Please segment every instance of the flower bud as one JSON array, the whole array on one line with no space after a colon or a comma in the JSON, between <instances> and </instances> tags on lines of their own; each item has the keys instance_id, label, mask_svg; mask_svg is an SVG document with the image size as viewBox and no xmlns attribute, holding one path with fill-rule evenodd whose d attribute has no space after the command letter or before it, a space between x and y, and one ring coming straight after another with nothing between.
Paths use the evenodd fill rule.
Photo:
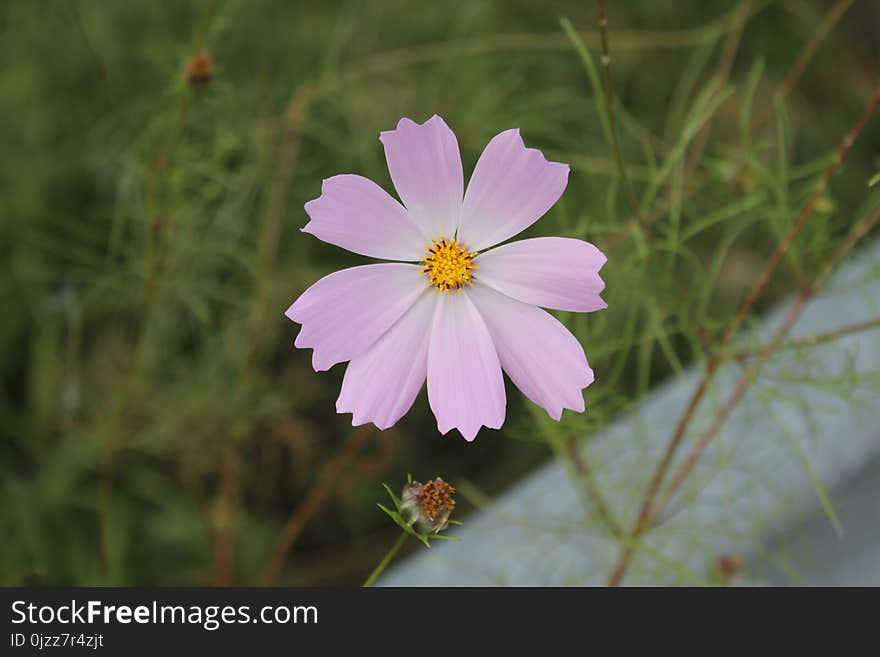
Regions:
<instances>
[{"instance_id":1,"label":"flower bud","mask_svg":"<svg viewBox=\"0 0 880 657\"><path fill-rule=\"evenodd\" d=\"M743 560L741 556L737 554L724 554L717 558L715 564L716 569L723 579L727 580L736 575L740 570L743 564Z\"/></svg>"},{"instance_id":2,"label":"flower bud","mask_svg":"<svg viewBox=\"0 0 880 657\"><path fill-rule=\"evenodd\" d=\"M455 502L452 496L456 489L438 477L424 484L414 481L407 484L403 489L400 510L407 523L424 533L438 533L447 527L450 516L455 507Z\"/></svg>"},{"instance_id":3,"label":"flower bud","mask_svg":"<svg viewBox=\"0 0 880 657\"><path fill-rule=\"evenodd\" d=\"M202 52L192 56L185 65L183 73L184 81L192 87L200 87L205 85L213 79L214 71L214 63L210 54Z\"/></svg>"}]
</instances>

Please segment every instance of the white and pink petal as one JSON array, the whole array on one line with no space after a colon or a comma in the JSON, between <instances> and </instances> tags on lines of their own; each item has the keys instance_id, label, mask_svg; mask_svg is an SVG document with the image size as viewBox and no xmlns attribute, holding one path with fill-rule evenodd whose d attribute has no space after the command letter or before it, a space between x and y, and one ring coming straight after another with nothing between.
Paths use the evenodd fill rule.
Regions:
<instances>
[{"instance_id":1,"label":"white and pink petal","mask_svg":"<svg viewBox=\"0 0 880 657\"><path fill-rule=\"evenodd\" d=\"M327 370L335 364L353 359L366 351L411 308L421 294L428 294L419 265L396 263L382 263L340 270L321 279L308 288L288 309L285 314L291 320L303 326L294 343L297 348L313 348L313 366L316 371Z\"/></svg>"},{"instance_id":2,"label":"white and pink petal","mask_svg":"<svg viewBox=\"0 0 880 657\"><path fill-rule=\"evenodd\" d=\"M546 410L550 417L558 421L564 408L580 412L585 410L582 390L593 382L594 376L580 343L558 320L544 310L508 297L478 283L468 292L486 323L503 369L517 387L532 401Z\"/></svg>"},{"instance_id":3,"label":"white and pink petal","mask_svg":"<svg viewBox=\"0 0 880 657\"><path fill-rule=\"evenodd\" d=\"M304 204L311 221L301 230L315 236L323 241L369 257L394 260L414 261L422 258L425 244L429 242L429 238L412 219L403 206L372 180L354 174L342 174L323 180L321 197Z\"/></svg>"},{"instance_id":4,"label":"white and pink petal","mask_svg":"<svg viewBox=\"0 0 880 657\"><path fill-rule=\"evenodd\" d=\"M512 242L481 254L474 259L476 279L508 296L525 303L548 308L579 312L588 312L604 309L607 305L600 295L605 285L598 272L606 261L605 255L591 243L576 239L556 237L543 237Z\"/></svg>"},{"instance_id":5,"label":"white and pink petal","mask_svg":"<svg viewBox=\"0 0 880 657\"><path fill-rule=\"evenodd\" d=\"M525 147L518 128L501 133L492 139L481 154L467 188L463 202L457 240L472 250L480 250L497 244L521 232L546 213L558 200L566 187L569 173L569 165L548 161L539 150Z\"/></svg>"},{"instance_id":6,"label":"white and pink petal","mask_svg":"<svg viewBox=\"0 0 880 657\"><path fill-rule=\"evenodd\" d=\"M428 339L435 312L440 296L426 290L408 311L367 351L351 360L346 370L336 408L339 413L352 413L352 426L372 423L381 430L393 426L411 407L427 377Z\"/></svg>"},{"instance_id":7,"label":"white and pink petal","mask_svg":"<svg viewBox=\"0 0 880 657\"><path fill-rule=\"evenodd\" d=\"M485 323L466 292L461 294L441 294L431 333L428 354L427 384L429 402L442 435L456 427L466 440L473 441L482 425L496 430L503 424L506 408L506 399L502 372L498 356Z\"/></svg>"},{"instance_id":8,"label":"white and pink petal","mask_svg":"<svg viewBox=\"0 0 880 657\"><path fill-rule=\"evenodd\" d=\"M457 229L463 194L463 172L457 138L441 117L435 115L421 125L407 118L401 118L395 130L385 131L380 134L380 139L384 147L390 175L400 198L413 219L431 239L441 236L452 237Z\"/></svg>"}]
</instances>

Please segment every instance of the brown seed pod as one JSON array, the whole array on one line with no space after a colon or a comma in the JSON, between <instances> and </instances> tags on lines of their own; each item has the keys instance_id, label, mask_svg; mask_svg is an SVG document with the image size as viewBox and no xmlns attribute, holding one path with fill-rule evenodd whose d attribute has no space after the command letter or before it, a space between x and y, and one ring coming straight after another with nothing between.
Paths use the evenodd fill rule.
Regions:
<instances>
[{"instance_id":1,"label":"brown seed pod","mask_svg":"<svg viewBox=\"0 0 880 657\"><path fill-rule=\"evenodd\" d=\"M213 79L214 73L214 63L211 55L205 52L201 52L194 55L188 60L184 68L183 75L185 82L191 86L196 87L200 87L205 85Z\"/></svg>"}]
</instances>

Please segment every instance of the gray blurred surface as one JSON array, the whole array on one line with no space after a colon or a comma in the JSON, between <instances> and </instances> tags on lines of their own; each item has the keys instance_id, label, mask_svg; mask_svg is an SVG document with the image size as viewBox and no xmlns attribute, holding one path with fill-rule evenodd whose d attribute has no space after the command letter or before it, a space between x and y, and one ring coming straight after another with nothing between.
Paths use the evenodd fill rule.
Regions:
<instances>
[{"instance_id":1,"label":"gray blurred surface","mask_svg":"<svg viewBox=\"0 0 880 657\"><path fill-rule=\"evenodd\" d=\"M728 419L673 504L674 512L644 540L624 583L650 585L712 583L713 562L723 554L743 555L747 564L738 581L754 583L843 585L880 584L880 330L873 329L808 348L788 349L775 356ZM380 582L385 585L603 585L619 551L616 544L589 510L561 463L550 463L526 478L454 530L460 542L440 542L397 564ZM632 413L588 439L584 452L615 514L629 527L650 475L700 374L694 367L652 394ZM792 332L792 337L808 336L880 316L880 242L847 261L821 296L812 302ZM742 372L741 364L733 363L723 368L693 424L684 451L725 400ZM743 346L760 344L769 338L785 310L784 306L750 329L740 342ZM844 533L839 537L819 502L821 490L826 490Z\"/></svg>"},{"instance_id":2,"label":"gray blurred surface","mask_svg":"<svg viewBox=\"0 0 880 657\"><path fill-rule=\"evenodd\" d=\"M755 573L761 580L773 585L806 584L829 586L880 586L880 458L876 457L860 471L838 486L834 496L840 521L845 530L844 535L839 539L823 514L813 514L799 522L771 541L766 552L751 565Z\"/></svg>"}]
</instances>

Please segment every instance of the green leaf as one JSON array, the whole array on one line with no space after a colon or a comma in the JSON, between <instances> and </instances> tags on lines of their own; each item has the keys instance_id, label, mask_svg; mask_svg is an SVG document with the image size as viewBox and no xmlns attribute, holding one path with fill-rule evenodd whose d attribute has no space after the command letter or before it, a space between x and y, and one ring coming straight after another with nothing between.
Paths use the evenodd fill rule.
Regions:
<instances>
[{"instance_id":1,"label":"green leaf","mask_svg":"<svg viewBox=\"0 0 880 657\"><path fill-rule=\"evenodd\" d=\"M383 483L383 486L392 500L397 511L401 511L401 500L396 496L392 490L388 485Z\"/></svg>"},{"instance_id":2,"label":"green leaf","mask_svg":"<svg viewBox=\"0 0 880 657\"><path fill-rule=\"evenodd\" d=\"M376 505L387 514L402 530L420 540L427 547L431 548L427 536L415 530L411 525L407 523L399 513L392 511L380 503Z\"/></svg>"}]
</instances>

